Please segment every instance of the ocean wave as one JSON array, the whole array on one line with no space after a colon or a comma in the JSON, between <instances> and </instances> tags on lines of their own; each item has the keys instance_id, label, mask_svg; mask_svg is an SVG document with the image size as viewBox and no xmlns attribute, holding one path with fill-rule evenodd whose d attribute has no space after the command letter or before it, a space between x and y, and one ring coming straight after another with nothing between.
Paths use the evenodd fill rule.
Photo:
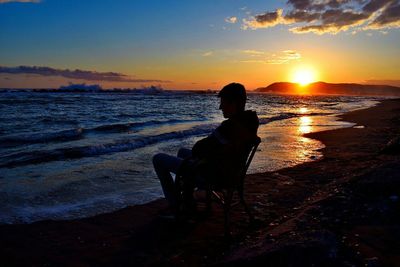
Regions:
<instances>
[{"instance_id":1,"label":"ocean wave","mask_svg":"<svg viewBox=\"0 0 400 267\"><path fill-rule=\"evenodd\" d=\"M94 133L127 132L132 130L139 129L156 125L173 124L192 122L196 120L184 120L172 119L170 120L154 120L143 122L126 123L116 124L107 124L88 129L80 128L64 130L56 132L35 133L31 133L0 137L0 148L5 148L19 146L24 145L44 143L53 142L63 142L77 140L84 137L84 135L90 133Z\"/></svg>"},{"instance_id":2,"label":"ocean wave","mask_svg":"<svg viewBox=\"0 0 400 267\"><path fill-rule=\"evenodd\" d=\"M260 125L262 125L267 124L271 122L280 120L289 119L297 116L297 114L293 113L285 113L272 117L264 118L260 118L259 121Z\"/></svg>"},{"instance_id":3,"label":"ocean wave","mask_svg":"<svg viewBox=\"0 0 400 267\"><path fill-rule=\"evenodd\" d=\"M102 125L85 131L88 132L94 132L92 131L99 132L122 132L127 131L131 128L131 124L125 124L121 123L123 124L114 124Z\"/></svg>"},{"instance_id":4,"label":"ocean wave","mask_svg":"<svg viewBox=\"0 0 400 267\"><path fill-rule=\"evenodd\" d=\"M20 152L11 154L4 157L0 160L0 168L10 168L24 165L44 163L52 161L69 160L115 153L129 151L162 142L178 139L182 139L194 136L198 136L211 133L218 125L216 122L211 124L206 124L198 125L186 130L170 132L152 136L135 137L134 139L111 143L96 145L54 149L52 150L41 150L26 152ZM69 139L79 137L84 133L96 131L124 131L135 128L150 126L157 124L167 124L178 123L187 121L174 119L165 121L150 121L137 123L119 124L105 125L89 129L77 129L73 131L65 131L51 135L34 136L24 142L43 142L43 140L59 140L59 138ZM327 113L311 113L307 114L285 113L280 115L268 118L260 118L260 126L275 121L287 119L296 117L326 114ZM23 142L22 138L8 141Z\"/></svg>"},{"instance_id":5,"label":"ocean wave","mask_svg":"<svg viewBox=\"0 0 400 267\"><path fill-rule=\"evenodd\" d=\"M187 120L172 119L168 120L153 120L142 122L123 123L119 124L108 124L99 126L89 129L85 130L85 132L120 132L149 127L157 125L174 124L191 122L198 121L196 120Z\"/></svg>"},{"instance_id":6,"label":"ocean wave","mask_svg":"<svg viewBox=\"0 0 400 267\"><path fill-rule=\"evenodd\" d=\"M72 125L77 125L79 122L77 120L71 119L66 119L62 117L54 117L48 116L46 117L42 117L39 122L42 123L51 125L55 124L59 124L63 125L67 124Z\"/></svg>"},{"instance_id":7,"label":"ocean wave","mask_svg":"<svg viewBox=\"0 0 400 267\"><path fill-rule=\"evenodd\" d=\"M55 132L41 133L27 134L23 134L12 136L5 136L0 138L0 147L12 147L20 145L51 142L54 141L67 141L76 140L82 137L83 132L83 128L75 128L77 129L72 129Z\"/></svg>"},{"instance_id":8,"label":"ocean wave","mask_svg":"<svg viewBox=\"0 0 400 267\"><path fill-rule=\"evenodd\" d=\"M17 205L9 203L8 207L4 212L0 214L0 223L10 224L23 223L31 223L47 219L56 220L64 220L88 217L91 216L120 209L130 205L138 205L146 203L158 198L162 197L162 192L160 186L156 186L140 190L135 190L133 189L126 192L115 192L111 194L103 194L99 196L89 196L85 199L79 200L72 202L65 202L42 205L37 205L33 206L30 202L29 205Z\"/></svg>"},{"instance_id":9,"label":"ocean wave","mask_svg":"<svg viewBox=\"0 0 400 267\"><path fill-rule=\"evenodd\" d=\"M89 215L97 208L98 213L106 211L98 208L99 204L106 204L111 207L118 208L119 202L122 202L118 195L112 195L110 196L104 196L96 197L77 202L51 205L45 206L46 205L36 206L16 206L8 209L11 210L0 215L0 222L8 224L23 223L30 223L50 218L56 220L76 218L85 217ZM97 214L95 213L91 215Z\"/></svg>"},{"instance_id":10,"label":"ocean wave","mask_svg":"<svg viewBox=\"0 0 400 267\"><path fill-rule=\"evenodd\" d=\"M312 116L322 116L331 115L334 113L320 113L317 112L313 113L284 113L276 116L265 118L261 118L259 119L260 125L262 125L275 121L283 120L297 117Z\"/></svg>"},{"instance_id":11,"label":"ocean wave","mask_svg":"<svg viewBox=\"0 0 400 267\"><path fill-rule=\"evenodd\" d=\"M158 143L175 139L179 139L206 134L210 133L217 125L213 124L196 126L190 129L180 131L170 132L152 136L146 136L130 140L120 142L97 145L66 148L62 148L51 150L40 150L28 152L19 152L1 158L0 163L0 168L10 168L25 165L36 164L53 161L77 159L81 158L90 157L133 150Z\"/></svg>"}]
</instances>

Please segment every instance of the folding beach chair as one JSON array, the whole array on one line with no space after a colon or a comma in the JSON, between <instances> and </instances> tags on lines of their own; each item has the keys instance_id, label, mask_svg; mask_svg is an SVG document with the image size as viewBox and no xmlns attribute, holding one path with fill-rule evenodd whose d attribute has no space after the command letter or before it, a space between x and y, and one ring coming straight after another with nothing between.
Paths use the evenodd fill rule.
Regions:
<instances>
[{"instance_id":1,"label":"folding beach chair","mask_svg":"<svg viewBox=\"0 0 400 267\"><path fill-rule=\"evenodd\" d=\"M234 177L227 177L229 182L225 184L218 183L213 183L214 179L204 179L207 181L205 185L201 186L200 190L206 190L206 203L207 211L211 211L211 205L213 200L222 205L224 212L224 231L226 237L230 235L230 219L229 215L231 208L239 204L243 205L245 210L249 217L251 223L253 220L253 216L244 198L244 182L247 171L261 141L260 137L256 137L248 146L242 155L236 155L242 159L243 159L242 166L236 166L239 171ZM186 181L181 181L182 177L178 177L177 185L179 185L178 194L182 195L182 190L183 186L180 186ZM232 202L235 191L238 193L239 200L233 203Z\"/></svg>"},{"instance_id":2,"label":"folding beach chair","mask_svg":"<svg viewBox=\"0 0 400 267\"><path fill-rule=\"evenodd\" d=\"M216 200L216 202L222 205L224 210L224 228L225 236L230 236L230 212L231 208L241 203L249 217L249 221L252 222L254 219L249 207L246 202L244 198L244 183L247 171L261 141L260 137L256 137L254 141L250 145L246 152L245 150L246 155L244 155L245 162L243 162L243 166L238 174L237 179L232 179L233 183L221 186L220 185L216 186L212 183L208 184L206 189L207 191L206 196L207 200L207 209L210 210L212 200ZM235 192L239 193L238 194L239 200L232 203L233 197Z\"/></svg>"}]
</instances>

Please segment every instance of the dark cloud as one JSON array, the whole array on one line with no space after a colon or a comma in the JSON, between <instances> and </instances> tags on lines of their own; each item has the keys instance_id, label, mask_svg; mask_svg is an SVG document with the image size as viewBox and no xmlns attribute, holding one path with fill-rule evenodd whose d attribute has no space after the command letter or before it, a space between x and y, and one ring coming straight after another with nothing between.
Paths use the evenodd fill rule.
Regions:
<instances>
[{"instance_id":1,"label":"dark cloud","mask_svg":"<svg viewBox=\"0 0 400 267\"><path fill-rule=\"evenodd\" d=\"M311 8L312 0L290 0L287 2L290 6L291 4L295 9L300 10L310 10Z\"/></svg>"},{"instance_id":2,"label":"dark cloud","mask_svg":"<svg viewBox=\"0 0 400 267\"><path fill-rule=\"evenodd\" d=\"M301 33L312 32L320 34L331 32L335 30L336 29L332 29L331 26L325 25L310 25L308 26L304 26L293 28L291 30L292 32L297 33Z\"/></svg>"},{"instance_id":3,"label":"dark cloud","mask_svg":"<svg viewBox=\"0 0 400 267\"><path fill-rule=\"evenodd\" d=\"M370 14L384 7L391 2L393 2L393 0L371 0L363 7L363 11L369 14Z\"/></svg>"},{"instance_id":4,"label":"dark cloud","mask_svg":"<svg viewBox=\"0 0 400 267\"><path fill-rule=\"evenodd\" d=\"M332 10L328 10L323 13L321 18L323 25L330 26L334 26L338 27L349 26L356 24L363 21L369 17L369 15L368 14L360 13L354 13L350 11L345 11L338 9L330 9Z\"/></svg>"},{"instance_id":5,"label":"dark cloud","mask_svg":"<svg viewBox=\"0 0 400 267\"><path fill-rule=\"evenodd\" d=\"M256 15L255 18L257 22L262 23L270 23L275 22L278 18L278 12L276 11L274 12L268 12L260 15Z\"/></svg>"},{"instance_id":6,"label":"dark cloud","mask_svg":"<svg viewBox=\"0 0 400 267\"><path fill-rule=\"evenodd\" d=\"M10 67L0 66L0 73L13 74L32 74L44 76L60 76L65 78L69 78L90 81L99 81L122 82L161 82L159 83L171 82L169 81L148 79L136 79L124 74L113 72L100 72L83 70L75 69L77 70L61 69L56 69L49 67L30 66L26 66Z\"/></svg>"},{"instance_id":7,"label":"dark cloud","mask_svg":"<svg viewBox=\"0 0 400 267\"><path fill-rule=\"evenodd\" d=\"M312 22L317 20L320 19L321 15L321 13L312 12L300 11L292 11L287 14L286 14L284 18L288 21L299 22Z\"/></svg>"},{"instance_id":8,"label":"dark cloud","mask_svg":"<svg viewBox=\"0 0 400 267\"><path fill-rule=\"evenodd\" d=\"M244 22L243 28L245 29L250 28L255 29L260 28L264 28L274 26L280 23L282 23L282 14L283 10L282 9L278 9L278 10L271 12L266 12L262 14L255 15L252 19L248 20L245 19Z\"/></svg>"},{"instance_id":9,"label":"dark cloud","mask_svg":"<svg viewBox=\"0 0 400 267\"><path fill-rule=\"evenodd\" d=\"M289 30L296 33L312 32L320 34L329 33L333 34L353 28L356 32L360 30L382 29L389 28L400 27L400 0L287 0L288 7L284 15L282 9L272 12L266 12L255 16L248 20L244 20L243 29L250 28L254 29L272 27L281 24L300 24Z\"/></svg>"},{"instance_id":10,"label":"dark cloud","mask_svg":"<svg viewBox=\"0 0 400 267\"><path fill-rule=\"evenodd\" d=\"M295 10L302 11L319 11L323 10L327 8L338 8L345 4L350 2L352 0L328 0L324 1L310 0L287 0L287 4L291 5Z\"/></svg>"},{"instance_id":11,"label":"dark cloud","mask_svg":"<svg viewBox=\"0 0 400 267\"><path fill-rule=\"evenodd\" d=\"M382 28L386 26L400 27L400 3L398 2L393 2L371 23L369 25L370 28Z\"/></svg>"},{"instance_id":12,"label":"dark cloud","mask_svg":"<svg viewBox=\"0 0 400 267\"><path fill-rule=\"evenodd\" d=\"M339 8L345 4L349 3L350 2L352 1L350 0L330 0L326 5L330 7L331 8Z\"/></svg>"},{"instance_id":13,"label":"dark cloud","mask_svg":"<svg viewBox=\"0 0 400 267\"><path fill-rule=\"evenodd\" d=\"M347 30L348 28L358 24L362 24L369 16L369 15L362 13L354 13L350 11L345 11L338 9L331 9L327 10L321 14L320 19L321 23L316 25L308 25L292 29L292 31L297 33L312 32L316 33L321 34L329 32L332 33L336 33L342 30Z\"/></svg>"}]
</instances>

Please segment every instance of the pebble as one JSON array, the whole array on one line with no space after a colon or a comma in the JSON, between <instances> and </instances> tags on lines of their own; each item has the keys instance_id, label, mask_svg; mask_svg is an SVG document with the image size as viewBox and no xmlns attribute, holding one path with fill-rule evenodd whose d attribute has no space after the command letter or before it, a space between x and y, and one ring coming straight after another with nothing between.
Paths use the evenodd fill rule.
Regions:
<instances>
[{"instance_id":1,"label":"pebble","mask_svg":"<svg viewBox=\"0 0 400 267\"><path fill-rule=\"evenodd\" d=\"M364 261L366 261L365 266L368 267L375 267L379 266L379 259L376 257L370 257L372 258L368 258Z\"/></svg>"}]
</instances>

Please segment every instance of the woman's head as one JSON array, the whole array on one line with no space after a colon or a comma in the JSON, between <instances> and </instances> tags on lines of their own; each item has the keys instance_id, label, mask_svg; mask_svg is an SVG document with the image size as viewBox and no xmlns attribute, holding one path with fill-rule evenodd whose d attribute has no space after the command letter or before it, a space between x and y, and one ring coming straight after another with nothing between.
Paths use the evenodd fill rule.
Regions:
<instances>
[{"instance_id":1,"label":"woman's head","mask_svg":"<svg viewBox=\"0 0 400 267\"><path fill-rule=\"evenodd\" d=\"M247 97L245 88L242 84L238 83L230 83L222 88L218 95L221 99L220 109L222 110L225 118L229 118L238 113L244 111Z\"/></svg>"}]
</instances>

